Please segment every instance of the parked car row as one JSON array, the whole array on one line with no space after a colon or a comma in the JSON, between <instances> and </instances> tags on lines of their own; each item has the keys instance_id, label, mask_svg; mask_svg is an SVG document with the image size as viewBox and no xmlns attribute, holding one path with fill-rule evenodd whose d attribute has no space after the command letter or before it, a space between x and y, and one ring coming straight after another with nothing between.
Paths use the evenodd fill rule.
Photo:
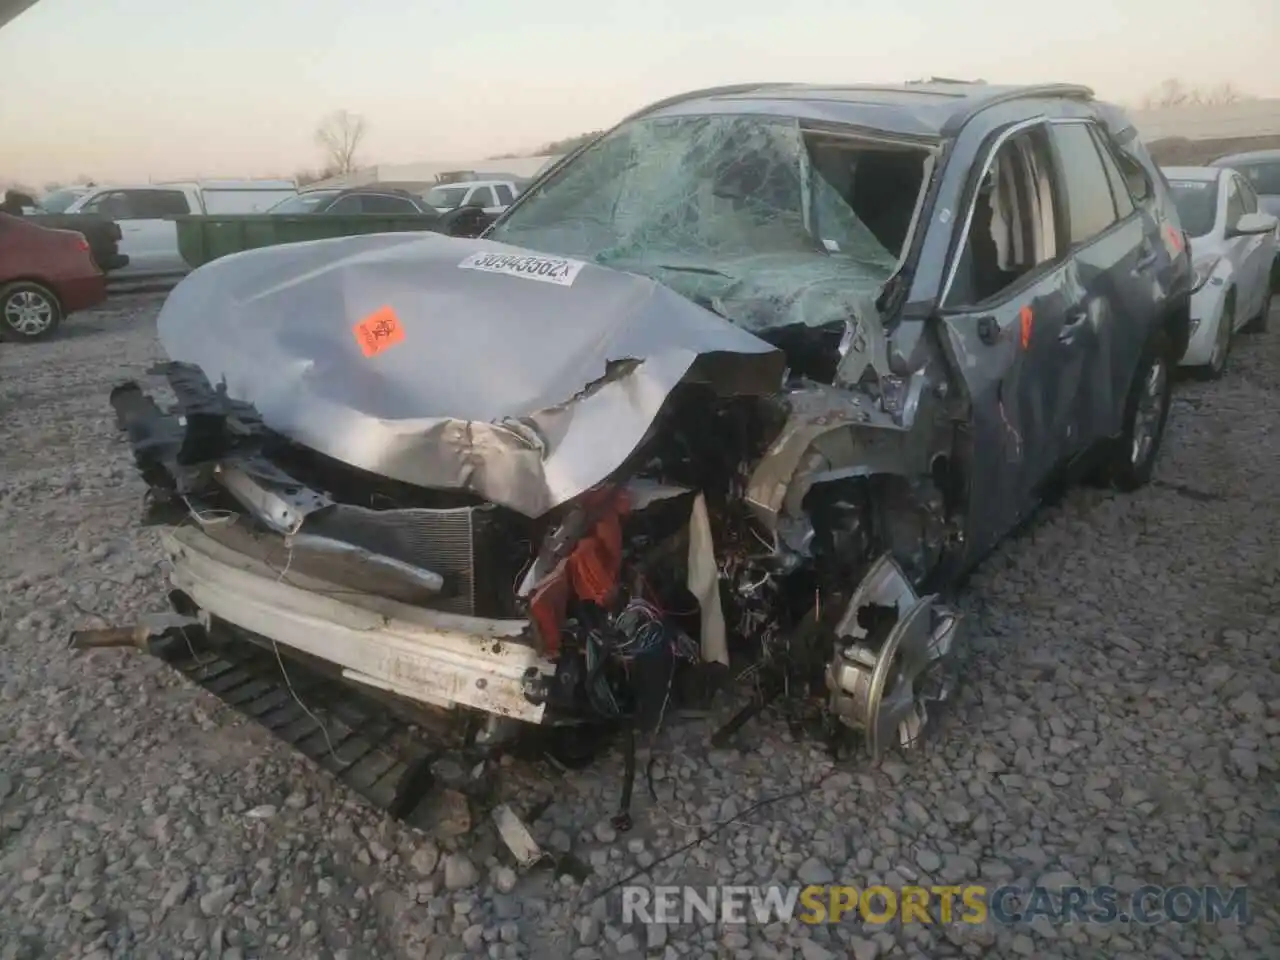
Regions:
<instances>
[{"instance_id":1,"label":"parked car row","mask_svg":"<svg viewBox=\"0 0 1280 960\"><path fill-rule=\"evenodd\" d=\"M1191 306L1191 337L1180 364L1192 368L1202 377L1215 380L1224 374L1234 335L1240 331L1265 332L1280 268L1280 219L1266 211L1249 178L1224 159L1209 167L1164 167L1182 224L1190 243L1194 272Z\"/></svg>"},{"instance_id":2,"label":"parked car row","mask_svg":"<svg viewBox=\"0 0 1280 960\"><path fill-rule=\"evenodd\" d=\"M112 272L115 277L132 280L182 275L188 269L179 252L177 229L174 218L179 216L261 212L298 193L293 180L245 180L181 182L135 186L97 186L84 191L66 207L66 214L97 214L119 223L121 232L120 253L128 257L128 264Z\"/></svg>"}]
</instances>

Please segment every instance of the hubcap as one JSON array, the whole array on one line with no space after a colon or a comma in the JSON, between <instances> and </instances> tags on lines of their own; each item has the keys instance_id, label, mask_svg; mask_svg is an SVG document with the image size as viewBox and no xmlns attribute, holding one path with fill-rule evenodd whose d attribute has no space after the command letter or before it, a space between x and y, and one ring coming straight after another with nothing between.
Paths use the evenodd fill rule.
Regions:
<instances>
[{"instance_id":1,"label":"hubcap","mask_svg":"<svg viewBox=\"0 0 1280 960\"><path fill-rule=\"evenodd\" d=\"M54 313L53 305L45 296L35 291L25 290L13 294L5 303L4 313L5 319L9 326L18 332L28 336L35 336L45 331L52 324Z\"/></svg>"},{"instance_id":2,"label":"hubcap","mask_svg":"<svg viewBox=\"0 0 1280 960\"><path fill-rule=\"evenodd\" d=\"M960 620L959 615L937 603L936 596L918 597L898 566L886 557L875 565L855 595L837 631L840 648L828 666L827 681L834 713L847 725L863 731L874 759L896 744L904 748L918 747L938 705L949 698L955 679L950 656ZM897 621L891 627L867 631L856 625L858 613L867 604L897 608Z\"/></svg>"},{"instance_id":3,"label":"hubcap","mask_svg":"<svg viewBox=\"0 0 1280 960\"><path fill-rule=\"evenodd\" d=\"M1163 358L1157 358L1153 363L1144 382L1142 391L1138 399L1133 434L1132 463L1136 466L1145 462L1155 444L1160 427L1164 395L1167 378L1167 367Z\"/></svg>"}]
</instances>

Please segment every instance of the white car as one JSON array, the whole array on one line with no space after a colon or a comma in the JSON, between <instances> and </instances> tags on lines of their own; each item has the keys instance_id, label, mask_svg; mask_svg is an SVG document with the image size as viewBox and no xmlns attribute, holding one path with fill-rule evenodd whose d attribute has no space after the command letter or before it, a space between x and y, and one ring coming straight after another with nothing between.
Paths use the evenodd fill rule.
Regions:
<instances>
[{"instance_id":1,"label":"white car","mask_svg":"<svg viewBox=\"0 0 1280 960\"><path fill-rule=\"evenodd\" d=\"M1257 331L1265 330L1272 292L1272 272L1280 242L1280 219L1259 210L1258 199L1251 185L1235 170L1212 167L1170 167L1162 169L1169 182L1184 230L1189 237L1194 268L1191 338L1180 365L1194 367L1201 376L1214 380L1223 374L1234 334L1244 326Z\"/></svg>"},{"instance_id":2,"label":"white car","mask_svg":"<svg viewBox=\"0 0 1280 960\"><path fill-rule=\"evenodd\" d=\"M113 278L132 280L178 276L190 270L179 250L178 229L173 217L192 215L248 214L262 212L280 201L297 195L296 183L291 180L253 180L237 181L217 180L156 183L132 186L98 186L86 191L66 208L66 213L96 213L119 223L122 233L118 250L129 257L128 266L112 272Z\"/></svg>"},{"instance_id":3,"label":"white car","mask_svg":"<svg viewBox=\"0 0 1280 960\"><path fill-rule=\"evenodd\" d=\"M487 213L496 215L505 211L519 193L518 185L511 181L484 180L480 181L461 181L432 187L425 195L426 202L442 212L468 205L479 206Z\"/></svg>"}]
</instances>

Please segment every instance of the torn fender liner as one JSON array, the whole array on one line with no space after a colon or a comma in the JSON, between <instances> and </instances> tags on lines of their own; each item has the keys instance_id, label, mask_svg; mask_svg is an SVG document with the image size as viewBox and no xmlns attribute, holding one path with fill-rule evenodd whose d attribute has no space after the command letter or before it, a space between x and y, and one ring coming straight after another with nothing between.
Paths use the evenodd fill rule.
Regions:
<instances>
[{"instance_id":1,"label":"torn fender liner","mask_svg":"<svg viewBox=\"0 0 1280 960\"><path fill-rule=\"evenodd\" d=\"M768 395L779 389L785 363L782 352L652 280L589 263L545 256L502 244L432 235L382 234L277 246L220 258L192 272L171 293L158 319L160 339L171 359L199 365L214 385L225 382L230 399L251 403L268 426L296 441L356 467L420 486L464 490L535 518L606 479L639 444L671 391L684 379L705 382L724 394ZM402 337L369 356L355 330L385 307L393 309Z\"/></svg>"}]
</instances>

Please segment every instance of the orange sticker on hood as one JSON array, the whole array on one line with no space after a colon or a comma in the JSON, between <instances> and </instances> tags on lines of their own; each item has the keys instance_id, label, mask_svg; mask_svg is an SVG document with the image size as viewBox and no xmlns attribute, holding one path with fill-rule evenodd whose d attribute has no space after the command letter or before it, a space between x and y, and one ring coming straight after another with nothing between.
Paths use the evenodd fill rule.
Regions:
<instances>
[{"instance_id":1,"label":"orange sticker on hood","mask_svg":"<svg viewBox=\"0 0 1280 960\"><path fill-rule=\"evenodd\" d=\"M1033 312L1029 306L1023 306L1020 311L1020 339L1021 347L1024 351L1028 348L1031 336L1033 325Z\"/></svg>"},{"instance_id":2,"label":"orange sticker on hood","mask_svg":"<svg viewBox=\"0 0 1280 960\"><path fill-rule=\"evenodd\" d=\"M404 340L404 330L394 309L389 305L383 307L367 316L353 327L353 333L365 357L372 357L397 344Z\"/></svg>"}]
</instances>

